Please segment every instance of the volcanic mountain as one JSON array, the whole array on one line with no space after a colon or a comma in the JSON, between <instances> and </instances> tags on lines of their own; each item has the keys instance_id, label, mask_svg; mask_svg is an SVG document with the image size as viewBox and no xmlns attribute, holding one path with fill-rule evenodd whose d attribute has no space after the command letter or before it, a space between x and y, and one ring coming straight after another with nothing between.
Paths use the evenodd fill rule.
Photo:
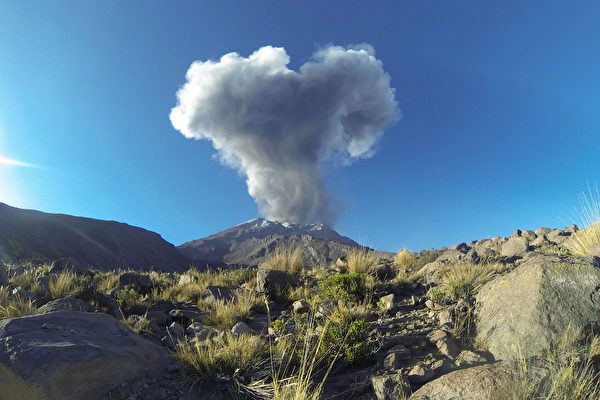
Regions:
<instances>
[{"instance_id":1,"label":"volcanic mountain","mask_svg":"<svg viewBox=\"0 0 600 400\"><path fill-rule=\"evenodd\" d=\"M306 265L327 264L348 253L351 249L360 246L356 242L340 234L323 224L307 225L277 222L256 218L207 237L182 244L177 248L184 256L200 266L204 265L217 266L225 264L232 265L257 265L264 260L266 256L280 246L290 249L300 248Z\"/></svg>"},{"instance_id":2,"label":"volcanic mountain","mask_svg":"<svg viewBox=\"0 0 600 400\"><path fill-rule=\"evenodd\" d=\"M144 270L153 269L165 271L181 271L187 268L186 260L178 252L174 246L166 241L157 233L123 223L86 218L60 214L51 214L38 211L21 209L0 203L0 260L12 262L23 262L29 260L40 262L47 262L57 258L70 257L83 266L89 266L102 270L112 269L120 267Z\"/></svg>"}]
</instances>

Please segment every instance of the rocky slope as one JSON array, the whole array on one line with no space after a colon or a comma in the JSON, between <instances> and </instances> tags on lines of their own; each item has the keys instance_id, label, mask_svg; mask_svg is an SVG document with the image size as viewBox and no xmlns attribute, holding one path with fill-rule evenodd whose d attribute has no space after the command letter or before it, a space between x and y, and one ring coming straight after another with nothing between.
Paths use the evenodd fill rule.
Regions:
<instances>
[{"instance_id":1,"label":"rocky slope","mask_svg":"<svg viewBox=\"0 0 600 400\"><path fill-rule=\"evenodd\" d=\"M18 266L0 267L0 318L8 300L27 295L38 307L36 317L17 317L0 322L0 345L5 344L0 362L0 381L9 383L14 397L34 389L46 390L40 399L56 398L52 388L89 394L89 400L144 399L272 399L270 362L283 362L267 354L256 352L256 362L246 363L222 355L237 354L234 337L268 346L307 336L310 350L318 348L313 331L306 329L307 315L315 315L316 332L325 332L326 351L342 350L324 384L320 398L367 400L501 400L546 398L592 400L600 398L600 364L596 340L580 340L600 331L600 244L591 247L585 256L572 254L570 242L579 229L573 226L562 229L517 230L509 237L488 238L414 255L394 264L381 262L360 273L348 274L349 265L326 265L321 269L306 270L301 278L282 271L251 268L214 273L191 270L184 274L163 274L121 273L107 284L100 285L101 280L80 277L93 285L70 299L50 300L41 283L56 278L51 271L39 269L38 285L23 288L27 271ZM217 374L199 367L200 380L186 364L175 365L171 354L159 355L160 371L144 371L144 351L156 355L162 352L145 342L138 345L126 367L101 370L95 384L103 390L87 390L85 380L62 382L64 372L130 354L132 341L118 320L99 313L104 311L137 327L146 339L173 351L187 343L194 352L219 347L208 354L223 363ZM41 345L45 359L52 360L64 339L81 348L81 357L57 357L61 364L37 365L26 350ZM250 298L255 299L245 315L226 321L215 318L223 308L240 306ZM92 332L82 332L80 320L98 327ZM103 325L121 333L106 338ZM315 385L323 378L324 368L313 377ZM344 335L344 324L350 320L353 328ZM83 351L91 344L95 351Z\"/></svg>"},{"instance_id":2,"label":"rocky slope","mask_svg":"<svg viewBox=\"0 0 600 400\"><path fill-rule=\"evenodd\" d=\"M178 246L178 250L189 259L200 265L205 263L218 266L223 264L236 265L257 265L278 247L283 246L291 249L300 248L305 265L328 264L340 257L345 256L349 250L360 245L354 241L339 234L323 224L313 225L294 224L275 222L257 218L201 239L191 241Z\"/></svg>"},{"instance_id":3,"label":"rocky slope","mask_svg":"<svg viewBox=\"0 0 600 400\"><path fill-rule=\"evenodd\" d=\"M97 269L110 269L118 267L124 267L147 270L151 268L168 271L180 271L186 267L186 261L177 251L173 245L162 239L160 235L140 228L112 221L106 221L60 214L52 214L16 208L0 203L0 259L14 262L30 260L46 262L65 257L71 257L83 266L92 266Z\"/></svg>"}]
</instances>

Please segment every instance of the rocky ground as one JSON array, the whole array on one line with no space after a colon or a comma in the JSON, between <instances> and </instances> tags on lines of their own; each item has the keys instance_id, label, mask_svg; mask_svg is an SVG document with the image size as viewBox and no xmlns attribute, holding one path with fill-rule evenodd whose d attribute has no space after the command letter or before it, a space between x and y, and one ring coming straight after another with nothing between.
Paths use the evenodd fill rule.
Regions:
<instances>
[{"instance_id":1,"label":"rocky ground","mask_svg":"<svg viewBox=\"0 0 600 400\"><path fill-rule=\"evenodd\" d=\"M553 377L560 367L556 357L549 357L557 346L584 345L585 340L564 340L571 330L590 337L597 327L600 304L600 243L590 247L584 255L577 255L572 246L579 229L573 226L558 230L515 231L511 237L486 239L419 253L400 252L394 261L367 257L360 266L340 258L334 265L287 272L263 268L217 273L151 274L127 272L101 274L86 270L72 271L74 281L62 292L56 288L66 271L71 271L67 259L48 266L0 265L0 344L0 380L3 384L2 399L161 399L292 398L272 394L273 360L281 367L285 358L271 355L260 368L232 364L204 380L173 354L182 342L207 353L214 343L232 343L228 337L256 337L257 343L270 344L272 350L289 340L305 337L318 350L319 337L338 353L321 353L331 360L315 367L310 382L315 386L325 378L319 399L494 399L535 398L553 389ZM564 362L584 375L574 377L573 388L598 371L599 352L591 351ZM591 379L584 388L591 395L580 399L596 398L598 382ZM556 398L574 398L562 385ZM233 314L219 317L230 306Z\"/></svg>"}]
</instances>

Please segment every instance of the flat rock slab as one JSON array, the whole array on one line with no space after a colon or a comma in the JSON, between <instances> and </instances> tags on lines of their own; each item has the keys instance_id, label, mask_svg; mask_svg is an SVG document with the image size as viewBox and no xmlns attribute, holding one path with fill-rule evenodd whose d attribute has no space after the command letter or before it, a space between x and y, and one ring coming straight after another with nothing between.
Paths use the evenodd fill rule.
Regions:
<instances>
[{"instance_id":1,"label":"flat rock slab","mask_svg":"<svg viewBox=\"0 0 600 400\"><path fill-rule=\"evenodd\" d=\"M132 378L149 376L156 377L164 373L168 362L168 356L165 350L141 337L112 316L106 314L71 311L60 311L47 314L2 320L0 324L0 399L5 400L55 400L94 400Z\"/></svg>"},{"instance_id":2,"label":"flat rock slab","mask_svg":"<svg viewBox=\"0 0 600 400\"><path fill-rule=\"evenodd\" d=\"M411 396L408 400L503 400L510 399L512 394L517 395L520 388L515 384L524 380L518 363L505 361L454 371L424 385ZM539 367L531 366L528 370L528 378L530 382L537 383L546 376L547 372Z\"/></svg>"}]
</instances>

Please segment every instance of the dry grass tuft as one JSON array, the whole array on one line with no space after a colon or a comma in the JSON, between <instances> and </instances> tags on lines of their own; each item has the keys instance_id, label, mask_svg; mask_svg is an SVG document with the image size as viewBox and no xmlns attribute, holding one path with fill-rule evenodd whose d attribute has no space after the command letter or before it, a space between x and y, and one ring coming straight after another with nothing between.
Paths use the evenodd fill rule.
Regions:
<instances>
[{"instance_id":1,"label":"dry grass tuft","mask_svg":"<svg viewBox=\"0 0 600 400\"><path fill-rule=\"evenodd\" d=\"M239 376L250 377L258 372L267 370L269 346L261 337L249 335L235 335L228 333L221 338L193 344L186 341L180 341L174 352L176 358L186 372L189 379L195 383L201 383L222 376L232 377L235 375Z\"/></svg>"},{"instance_id":2,"label":"dry grass tuft","mask_svg":"<svg viewBox=\"0 0 600 400\"><path fill-rule=\"evenodd\" d=\"M592 189L588 184L588 190L589 196L583 193L579 196L580 208L577 214L580 224L585 229L581 229L573 234L571 239L565 243L574 254L584 256L592 246L600 242L600 193L597 185Z\"/></svg>"},{"instance_id":3,"label":"dry grass tuft","mask_svg":"<svg viewBox=\"0 0 600 400\"><path fill-rule=\"evenodd\" d=\"M304 270L304 263L301 254L301 249L297 248L293 250L283 247L278 247L273 254L260 264L259 268L264 269L280 270L299 277L302 277Z\"/></svg>"},{"instance_id":4,"label":"dry grass tuft","mask_svg":"<svg viewBox=\"0 0 600 400\"><path fill-rule=\"evenodd\" d=\"M49 281L49 289L52 300L66 297L75 297L86 289L85 282L78 278L77 274L68 270L66 270L61 272L54 278Z\"/></svg>"},{"instance_id":5,"label":"dry grass tuft","mask_svg":"<svg viewBox=\"0 0 600 400\"><path fill-rule=\"evenodd\" d=\"M37 308L30 299L26 299L20 296L12 296L8 287L0 287L0 320L10 318L15 318L34 314Z\"/></svg>"},{"instance_id":6,"label":"dry grass tuft","mask_svg":"<svg viewBox=\"0 0 600 400\"><path fill-rule=\"evenodd\" d=\"M364 274L368 274L373 268L377 264L377 259L372 251L371 251L365 247L358 247L350 251L347 256L347 264L348 272L353 273Z\"/></svg>"},{"instance_id":7,"label":"dry grass tuft","mask_svg":"<svg viewBox=\"0 0 600 400\"><path fill-rule=\"evenodd\" d=\"M452 266L446 269L441 276L442 281L440 290L448 301L453 302L467 295L476 293L483 285L491 280L504 271L506 267L499 263L488 263L484 264L468 263L460 263Z\"/></svg>"},{"instance_id":8,"label":"dry grass tuft","mask_svg":"<svg viewBox=\"0 0 600 400\"><path fill-rule=\"evenodd\" d=\"M236 290L234 300L226 300L224 299L216 300L209 304L202 302L199 305L200 308L204 308L208 313L203 320L204 324L227 330L231 329L236 323L246 321L251 315L253 311L263 306L264 302L264 298L252 291L240 290Z\"/></svg>"},{"instance_id":9,"label":"dry grass tuft","mask_svg":"<svg viewBox=\"0 0 600 400\"><path fill-rule=\"evenodd\" d=\"M414 263L415 259L415 257L413 253L406 249L402 249L395 255L393 263L396 265L406 270L410 269Z\"/></svg>"}]
</instances>

